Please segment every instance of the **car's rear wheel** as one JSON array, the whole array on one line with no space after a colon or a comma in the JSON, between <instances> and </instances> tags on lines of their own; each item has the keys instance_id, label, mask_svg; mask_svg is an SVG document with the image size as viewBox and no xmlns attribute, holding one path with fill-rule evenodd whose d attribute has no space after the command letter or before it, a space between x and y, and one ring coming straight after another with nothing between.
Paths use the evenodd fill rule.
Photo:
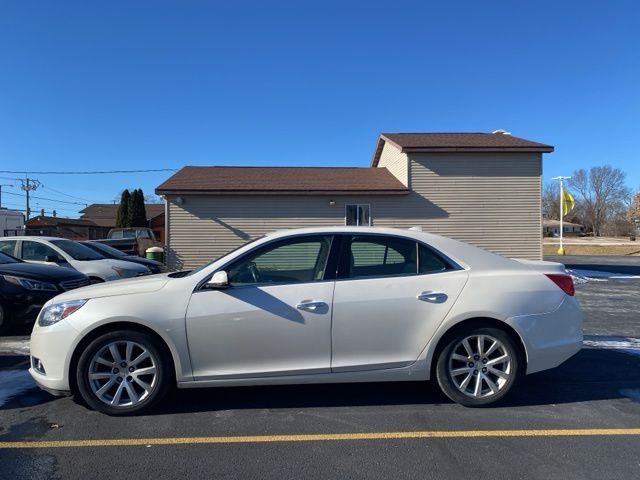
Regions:
<instances>
[{"instance_id":1,"label":"car's rear wheel","mask_svg":"<svg viewBox=\"0 0 640 480\"><path fill-rule=\"evenodd\" d=\"M450 336L437 359L436 374L438 383L443 392L452 400L463 405L473 407L493 404L503 399L509 392L518 379L521 368L517 346L512 339L505 331L495 328L475 328L470 330L462 331Z\"/></svg>"},{"instance_id":2,"label":"car's rear wheel","mask_svg":"<svg viewBox=\"0 0 640 480\"><path fill-rule=\"evenodd\" d=\"M1 304L0 305L0 334L4 333L8 330L9 324L9 322L5 311Z\"/></svg>"},{"instance_id":3,"label":"car's rear wheel","mask_svg":"<svg viewBox=\"0 0 640 480\"><path fill-rule=\"evenodd\" d=\"M104 334L92 341L84 350L79 359L76 374L78 390L83 399L91 408L110 415L122 415L138 413L149 408L156 403L166 394L171 382L171 366L166 353L151 335L135 331L121 330Z\"/></svg>"}]
</instances>

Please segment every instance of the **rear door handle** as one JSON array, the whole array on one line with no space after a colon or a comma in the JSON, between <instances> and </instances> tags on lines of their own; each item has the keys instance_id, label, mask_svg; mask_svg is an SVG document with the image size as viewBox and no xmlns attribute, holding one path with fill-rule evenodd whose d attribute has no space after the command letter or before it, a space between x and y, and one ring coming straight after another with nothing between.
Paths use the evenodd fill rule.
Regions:
<instances>
[{"instance_id":1,"label":"rear door handle","mask_svg":"<svg viewBox=\"0 0 640 480\"><path fill-rule=\"evenodd\" d=\"M296 309L312 312L320 312L324 310L329 309L327 303L320 301L306 300L301 302L296 305Z\"/></svg>"},{"instance_id":2,"label":"rear door handle","mask_svg":"<svg viewBox=\"0 0 640 480\"><path fill-rule=\"evenodd\" d=\"M423 301L433 303L443 303L447 301L448 297L446 294L441 292L426 291L417 295L417 299Z\"/></svg>"}]
</instances>

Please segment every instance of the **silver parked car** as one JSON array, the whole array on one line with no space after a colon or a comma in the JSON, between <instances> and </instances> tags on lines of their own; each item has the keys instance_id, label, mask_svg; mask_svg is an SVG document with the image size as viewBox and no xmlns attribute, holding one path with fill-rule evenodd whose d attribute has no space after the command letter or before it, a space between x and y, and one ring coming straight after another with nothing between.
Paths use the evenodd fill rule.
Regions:
<instances>
[{"instance_id":1,"label":"silver parked car","mask_svg":"<svg viewBox=\"0 0 640 480\"><path fill-rule=\"evenodd\" d=\"M109 259L78 242L56 237L28 236L20 236L16 237L0 237L0 251L14 256L26 262L54 265L74 269L88 276L93 283L97 283L151 274L150 270L143 266L120 260Z\"/></svg>"}]
</instances>

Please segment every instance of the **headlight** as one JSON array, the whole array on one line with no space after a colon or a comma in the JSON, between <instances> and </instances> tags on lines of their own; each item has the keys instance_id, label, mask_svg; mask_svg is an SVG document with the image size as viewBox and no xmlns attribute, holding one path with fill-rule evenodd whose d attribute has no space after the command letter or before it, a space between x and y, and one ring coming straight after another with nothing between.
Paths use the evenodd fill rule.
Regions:
<instances>
[{"instance_id":1,"label":"headlight","mask_svg":"<svg viewBox=\"0 0 640 480\"><path fill-rule=\"evenodd\" d=\"M39 326L43 327L52 325L65 318L79 309L88 301L84 299L82 300L78 300L55 304L53 304L43 309L39 317L38 322Z\"/></svg>"},{"instance_id":2,"label":"headlight","mask_svg":"<svg viewBox=\"0 0 640 480\"><path fill-rule=\"evenodd\" d=\"M119 277L124 278L130 277L135 275L135 272L133 272L127 269L113 266L112 268L116 273Z\"/></svg>"},{"instance_id":3,"label":"headlight","mask_svg":"<svg viewBox=\"0 0 640 480\"><path fill-rule=\"evenodd\" d=\"M2 275L3 278L8 282L26 289L28 290L41 291L52 291L57 292L58 290L56 286L52 283L23 278L22 277L7 275Z\"/></svg>"}]
</instances>

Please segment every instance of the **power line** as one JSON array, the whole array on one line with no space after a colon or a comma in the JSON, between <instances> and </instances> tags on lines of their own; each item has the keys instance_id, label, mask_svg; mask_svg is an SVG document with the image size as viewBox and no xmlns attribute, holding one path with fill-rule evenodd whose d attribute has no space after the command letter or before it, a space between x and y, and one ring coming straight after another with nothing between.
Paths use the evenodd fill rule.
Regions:
<instances>
[{"instance_id":1,"label":"power line","mask_svg":"<svg viewBox=\"0 0 640 480\"><path fill-rule=\"evenodd\" d=\"M56 199L54 199L30 195L29 198L42 200L54 202L67 204L74 205L80 205L85 206L88 204L85 202L74 202ZM5 192L5 194L10 195L22 197L26 197L26 195L25 194L21 194L9 192Z\"/></svg>"},{"instance_id":2,"label":"power line","mask_svg":"<svg viewBox=\"0 0 640 480\"><path fill-rule=\"evenodd\" d=\"M42 187L52 192L53 193L61 195L78 200L81 200L90 203L102 203L97 201L86 199L88 198L79 197L67 194L68 193L61 192L54 189L45 185L42 186Z\"/></svg>"},{"instance_id":3,"label":"power line","mask_svg":"<svg viewBox=\"0 0 640 480\"><path fill-rule=\"evenodd\" d=\"M137 173L164 172L174 172L177 170L175 169L164 168L166 169L152 169L130 170L97 171L26 171L18 171L0 170L0 173L17 174L21 174L26 175L30 174L43 175L85 175L108 174Z\"/></svg>"}]
</instances>

